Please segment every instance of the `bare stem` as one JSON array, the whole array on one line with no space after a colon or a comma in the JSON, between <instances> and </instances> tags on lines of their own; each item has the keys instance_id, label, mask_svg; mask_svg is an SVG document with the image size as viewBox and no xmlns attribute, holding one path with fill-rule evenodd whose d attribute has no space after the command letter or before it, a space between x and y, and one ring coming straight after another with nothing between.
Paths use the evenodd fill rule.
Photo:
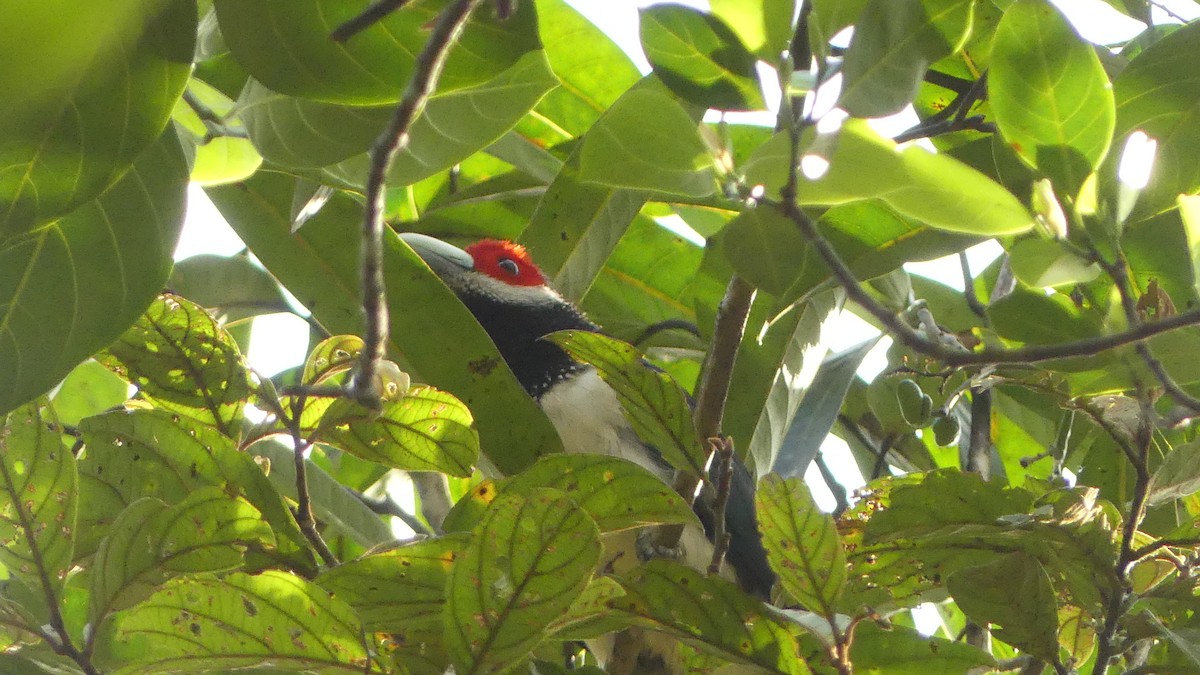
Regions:
<instances>
[{"instance_id":1,"label":"bare stem","mask_svg":"<svg viewBox=\"0 0 1200 675\"><path fill-rule=\"evenodd\" d=\"M470 14L483 0L455 0L442 12L425 45L416 60L413 75L387 127L372 147L369 175L367 179L362 238L362 267L363 307L366 323L363 347L358 368L350 387L350 395L364 405L375 408L381 403L377 376L379 364L384 359L388 333L388 314L383 269L383 238L385 227L384 218L387 174L396 156L408 145L411 126L420 114L433 91L452 45L462 30Z\"/></svg>"},{"instance_id":2,"label":"bare stem","mask_svg":"<svg viewBox=\"0 0 1200 675\"><path fill-rule=\"evenodd\" d=\"M368 28L385 18L390 14L407 4L408 0L376 0L356 16L338 26L330 35L331 39L337 42L345 42L358 33Z\"/></svg>"},{"instance_id":3,"label":"bare stem","mask_svg":"<svg viewBox=\"0 0 1200 675\"><path fill-rule=\"evenodd\" d=\"M719 462L720 470L720 478L716 487L716 494L713 504L714 519L713 534L714 549L708 570L708 575L718 575L729 547L730 537L726 530L725 521L725 511L731 489L734 453L733 441L725 437L718 437L710 440L715 456L714 461Z\"/></svg>"}]
</instances>

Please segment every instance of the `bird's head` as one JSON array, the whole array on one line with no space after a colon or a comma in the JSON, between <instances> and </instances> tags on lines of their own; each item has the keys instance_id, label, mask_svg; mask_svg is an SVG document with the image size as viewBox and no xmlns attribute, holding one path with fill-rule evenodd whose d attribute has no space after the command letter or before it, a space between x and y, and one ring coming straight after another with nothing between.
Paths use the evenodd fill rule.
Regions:
<instances>
[{"instance_id":1,"label":"bird's head","mask_svg":"<svg viewBox=\"0 0 1200 675\"><path fill-rule=\"evenodd\" d=\"M550 287L542 271L536 266L525 248L512 242L490 239L479 241L463 249L426 235L405 232L401 237L457 295L491 337L503 357L528 391L536 397L559 379L580 367L556 346L539 338L559 330L599 330L577 308Z\"/></svg>"}]
</instances>

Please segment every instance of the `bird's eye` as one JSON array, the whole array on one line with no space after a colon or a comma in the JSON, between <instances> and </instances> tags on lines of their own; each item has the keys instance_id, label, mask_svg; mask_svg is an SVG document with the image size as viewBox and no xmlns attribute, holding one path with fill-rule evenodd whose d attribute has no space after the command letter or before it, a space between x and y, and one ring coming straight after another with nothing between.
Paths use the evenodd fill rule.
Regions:
<instances>
[{"instance_id":1,"label":"bird's eye","mask_svg":"<svg viewBox=\"0 0 1200 675\"><path fill-rule=\"evenodd\" d=\"M498 265L500 268L511 275L515 276L519 275L519 268L516 262L510 259L504 258L499 260Z\"/></svg>"}]
</instances>

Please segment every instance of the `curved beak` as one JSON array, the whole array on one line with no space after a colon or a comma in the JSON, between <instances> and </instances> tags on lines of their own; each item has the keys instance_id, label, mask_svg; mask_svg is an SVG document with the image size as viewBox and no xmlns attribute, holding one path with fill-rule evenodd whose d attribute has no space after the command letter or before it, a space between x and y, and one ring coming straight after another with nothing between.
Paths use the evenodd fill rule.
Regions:
<instances>
[{"instance_id":1,"label":"curved beak","mask_svg":"<svg viewBox=\"0 0 1200 675\"><path fill-rule=\"evenodd\" d=\"M430 267L434 272L443 277L456 275L474 270L474 262L470 254L459 248L430 236L416 233L401 233L400 238L416 252Z\"/></svg>"}]
</instances>

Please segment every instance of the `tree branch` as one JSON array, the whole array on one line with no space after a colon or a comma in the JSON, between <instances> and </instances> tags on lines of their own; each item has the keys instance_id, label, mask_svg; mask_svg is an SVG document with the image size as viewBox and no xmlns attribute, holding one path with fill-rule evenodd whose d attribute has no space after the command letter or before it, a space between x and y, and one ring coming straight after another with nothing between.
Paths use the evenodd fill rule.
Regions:
<instances>
[{"instance_id":1,"label":"tree branch","mask_svg":"<svg viewBox=\"0 0 1200 675\"><path fill-rule=\"evenodd\" d=\"M408 145L410 128L423 109L434 89L453 43L462 30L470 14L483 0L455 0L441 14L425 45L416 60L414 72L389 124L372 148L364 211L362 238L362 271L363 307L366 323L363 347L358 368L350 383L349 392L359 403L377 409L380 404L378 368L385 355L388 332L388 312L383 272L383 238L385 227L384 218L387 174L396 156Z\"/></svg>"},{"instance_id":2,"label":"tree branch","mask_svg":"<svg viewBox=\"0 0 1200 675\"><path fill-rule=\"evenodd\" d=\"M407 4L408 0L376 0L356 16L338 26L330 35L331 39L337 42L345 42L355 35L385 18L390 14Z\"/></svg>"},{"instance_id":3,"label":"tree branch","mask_svg":"<svg viewBox=\"0 0 1200 675\"><path fill-rule=\"evenodd\" d=\"M352 491L357 498L372 511L377 514L396 517L404 523L418 535L431 536L435 534L429 527L416 516L405 511L396 501L387 496L382 497L377 499L356 491Z\"/></svg>"}]
</instances>

